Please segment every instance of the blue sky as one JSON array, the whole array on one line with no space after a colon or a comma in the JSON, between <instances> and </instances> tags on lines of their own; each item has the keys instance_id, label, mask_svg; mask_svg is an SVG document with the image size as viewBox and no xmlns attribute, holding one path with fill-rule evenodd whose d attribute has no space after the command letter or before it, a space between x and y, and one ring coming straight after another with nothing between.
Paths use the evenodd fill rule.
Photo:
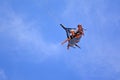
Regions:
<instances>
[{"instance_id":1,"label":"blue sky","mask_svg":"<svg viewBox=\"0 0 120 80\"><path fill-rule=\"evenodd\" d=\"M91 0L93 1L87 0L30 0L0 0L0 80L120 80L120 35L119 37L120 31L120 5L119 7L120 1L118 0ZM81 47L81 49L77 49L70 48L70 51L66 50L66 44L61 46L61 42L66 39L65 31L58 25L62 23L67 27L75 27L79 24L82 24L84 28L86 28L85 34L82 38L79 44Z\"/></svg>"}]
</instances>

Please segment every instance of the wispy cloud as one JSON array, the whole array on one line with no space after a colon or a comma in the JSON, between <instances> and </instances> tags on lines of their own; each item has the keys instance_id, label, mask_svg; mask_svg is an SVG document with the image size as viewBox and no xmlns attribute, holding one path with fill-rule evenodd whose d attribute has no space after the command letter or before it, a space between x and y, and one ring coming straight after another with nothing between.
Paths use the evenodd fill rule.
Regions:
<instances>
[{"instance_id":1,"label":"wispy cloud","mask_svg":"<svg viewBox=\"0 0 120 80\"><path fill-rule=\"evenodd\" d=\"M23 16L26 16L24 15L21 16L17 14L16 15L15 11L11 10L13 9L9 7L10 8L6 7L7 8L2 7L5 8L0 11L1 12L3 12L0 15L3 15L1 20L0 21L1 24L0 25L1 26L0 29L0 33L4 35L6 35L10 37L14 40L17 41L16 47L17 46L21 46L25 49L30 51L28 52L34 52L37 54L33 54L37 56L44 55L49 56L54 55L58 55L60 51L59 43L49 42L46 41L48 40L44 40L44 34L42 32L44 31L41 31L42 29L37 30L38 25L36 25L36 22L34 20L29 22L30 21L26 21Z\"/></svg>"}]
</instances>

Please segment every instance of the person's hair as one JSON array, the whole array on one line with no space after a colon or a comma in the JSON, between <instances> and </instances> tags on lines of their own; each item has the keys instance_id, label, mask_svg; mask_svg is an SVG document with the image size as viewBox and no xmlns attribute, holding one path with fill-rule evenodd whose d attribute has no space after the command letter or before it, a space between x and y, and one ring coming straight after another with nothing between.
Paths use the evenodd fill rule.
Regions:
<instances>
[{"instance_id":1,"label":"person's hair","mask_svg":"<svg viewBox=\"0 0 120 80\"><path fill-rule=\"evenodd\" d=\"M81 31L83 31L82 25L81 24L77 24L79 25L77 26L81 28Z\"/></svg>"}]
</instances>

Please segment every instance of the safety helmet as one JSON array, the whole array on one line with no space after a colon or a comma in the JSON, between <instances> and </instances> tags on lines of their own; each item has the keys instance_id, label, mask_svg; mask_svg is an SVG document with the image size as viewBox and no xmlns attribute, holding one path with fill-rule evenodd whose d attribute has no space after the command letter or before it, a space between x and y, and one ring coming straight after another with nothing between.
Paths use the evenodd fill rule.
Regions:
<instances>
[{"instance_id":1,"label":"safety helmet","mask_svg":"<svg viewBox=\"0 0 120 80\"><path fill-rule=\"evenodd\" d=\"M72 28L70 31L71 32L75 32Z\"/></svg>"}]
</instances>

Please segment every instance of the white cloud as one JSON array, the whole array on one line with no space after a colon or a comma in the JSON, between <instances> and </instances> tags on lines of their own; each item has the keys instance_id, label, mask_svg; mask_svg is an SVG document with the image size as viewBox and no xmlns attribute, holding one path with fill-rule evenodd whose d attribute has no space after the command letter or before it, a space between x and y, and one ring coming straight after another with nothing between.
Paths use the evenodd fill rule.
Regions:
<instances>
[{"instance_id":1,"label":"white cloud","mask_svg":"<svg viewBox=\"0 0 120 80\"><path fill-rule=\"evenodd\" d=\"M47 40L44 40L43 34L40 29L38 30L37 31L38 24L37 26L35 20L33 23L32 21L30 22L26 21L23 16L24 16L26 15L19 16L21 15L16 14L13 10L9 8L6 8L0 11L1 13L2 11L1 15L4 15L0 21L1 24L0 25L1 26L0 29L0 33L2 33L4 35L10 36L11 38L12 39L18 42L17 43L16 45L21 46L25 49L30 51L28 52L34 52L37 54L33 54L37 56L37 57L42 55L49 56L55 55L55 56L59 54L60 52L60 44L58 43L51 42L47 42Z\"/></svg>"}]
</instances>

